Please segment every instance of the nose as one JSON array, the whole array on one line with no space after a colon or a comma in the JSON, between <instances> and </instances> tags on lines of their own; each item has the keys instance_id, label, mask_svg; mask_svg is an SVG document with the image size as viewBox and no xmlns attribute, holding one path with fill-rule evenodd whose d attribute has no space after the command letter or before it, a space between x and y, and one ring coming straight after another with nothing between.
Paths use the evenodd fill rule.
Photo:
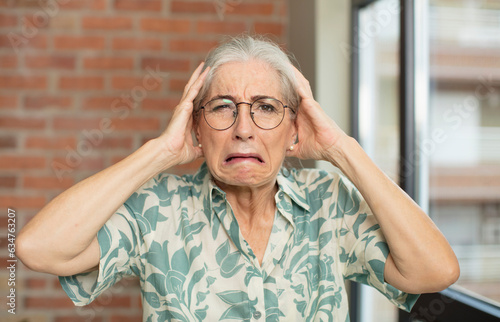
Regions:
<instances>
[{"instance_id":1,"label":"nose","mask_svg":"<svg viewBox=\"0 0 500 322\"><path fill-rule=\"evenodd\" d=\"M242 102L238 104L238 114L235 123L233 127L233 135L235 139L241 140L245 141L253 138L254 136L255 125L251 117L250 112L250 104Z\"/></svg>"}]
</instances>

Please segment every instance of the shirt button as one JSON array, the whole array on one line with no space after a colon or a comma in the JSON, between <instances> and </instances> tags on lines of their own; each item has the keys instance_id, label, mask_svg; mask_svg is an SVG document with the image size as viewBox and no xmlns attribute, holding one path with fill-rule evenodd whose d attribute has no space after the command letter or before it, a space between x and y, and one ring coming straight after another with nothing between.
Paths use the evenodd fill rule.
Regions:
<instances>
[{"instance_id":1,"label":"shirt button","mask_svg":"<svg viewBox=\"0 0 500 322\"><path fill-rule=\"evenodd\" d=\"M278 195L281 200L284 196L284 193L283 192L279 192L279 195Z\"/></svg>"},{"instance_id":2,"label":"shirt button","mask_svg":"<svg viewBox=\"0 0 500 322\"><path fill-rule=\"evenodd\" d=\"M255 319L259 319L262 315L260 311L257 311L253 313L254 320Z\"/></svg>"}]
</instances>

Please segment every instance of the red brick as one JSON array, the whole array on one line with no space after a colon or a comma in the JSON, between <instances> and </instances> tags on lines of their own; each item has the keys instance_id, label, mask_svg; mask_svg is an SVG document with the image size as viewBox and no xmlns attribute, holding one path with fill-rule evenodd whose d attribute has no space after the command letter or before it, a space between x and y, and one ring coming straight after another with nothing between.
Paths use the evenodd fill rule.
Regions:
<instances>
[{"instance_id":1,"label":"red brick","mask_svg":"<svg viewBox=\"0 0 500 322\"><path fill-rule=\"evenodd\" d=\"M25 283L26 287L30 289L43 289L45 288L47 284L47 280L42 278L28 278Z\"/></svg>"},{"instance_id":2,"label":"red brick","mask_svg":"<svg viewBox=\"0 0 500 322\"><path fill-rule=\"evenodd\" d=\"M112 87L113 89L124 90L131 90L136 86L142 86L143 77L123 76L113 76L111 80Z\"/></svg>"},{"instance_id":3,"label":"red brick","mask_svg":"<svg viewBox=\"0 0 500 322\"><path fill-rule=\"evenodd\" d=\"M143 130L153 130L155 131L160 129L160 123L158 118L150 118L132 117L128 117L122 120L118 118L113 119L112 122L113 127L117 130L132 130L136 131Z\"/></svg>"},{"instance_id":4,"label":"red brick","mask_svg":"<svg viewBox=\"0 0 500 322\"><path fill-rule=\"evenodd\" d=\"M203 159L198 159L193 162L186 164L178 165L174 167L172 172L179 174L185 174L190 173L192 174L196 172L204 161Z\"/></svg>"},{"instance_id":5,"label":"red brick","mask_svg":"<svg viewBox=\"0 0 500 322\"><path fill-rule=\"evenodd\" d=\"M59 80L59 89L68 90L100 90L104 89L104 81L103 77L97 76L62 76Z\"/></svg>"},{"instance_id":6,"label":"red brick","mask_svg":"<svg viewBox=\"0 0 500 322\"><path fill-rule=\"evenodd\" d=\"M16 188L17 178L16 176L12 176L4 175L2 176L0 176L0 188Z\"/></svg>"},{"instance_id":7,"label":"red brick","mask_svg":"<svg viewBox=\"0 0 500 322\"><path fill-rule=\"evenodd\" d=\"M51 309L70 308L74 309L74 305L71 300L67 297L32 296L27 296L25 300L25 307L28 309Z\"/></svg>"},{"instance_id":8,"label":"red brick","mask_svg":"<svg viewBox=\"0 0 500 322\"><path fill-rule=\"evenodd\" d=\"M20 32L12 32L4 34L0 34L0 48L9 48L18 50L27 47L33 48L44 49L47 47L47 37L39 34L33 37L26 37Z\"/></svg>"},{"instance_id":9,"label":"red brick","mask_svg":"<svg viewBox=\"0 0 500 322\"><path fill-rule=\"evenodd\" d=\"M49 15L44 12L40 10L35 11L35 12L22 17L21 20L22 28L26 28L26 30L40 30L49 26L50 20L51 19Z\"/></svg>"},{"instance_id":10,"label":"red brick","mask_svg":"<svg viewBox=\"0 0 500 322\"><path fill-rule=\"evenodd\" d=\"M21 76L15 75L17 76L0 76L0 88L5 89L47 89L47 78L44 76Z\"/></svg>"},{"instance_id":11,"label":"red brick","mask_svg":"<svg viewBox=\"0 0 500 322\"><path fill-rule=\"evenodd\" d=\"M63 137L59 136L55 137L31 136L26 139L25 144L27 148L33 149L54 150L63 150L66 148L76 148L76 138L72 137Z\"/></svg>"},{"instance_id":12,"label":"red brick","mask_svg":"<svg viewBox=\"0 0 500 322\"><path fill-rule=\"evenodd\" d=\"M116 137L112 138L108 137L104 137L100 143L93 146L98 149L131 149L132 147L132 138L130 137L123 137L125 138Z\"/></svg>"},{"instance_id":13,"label":"red brick","mask_svg":"<svg viewBox=\"0 0 500 322\"><path fill-rule=\"evenodd\" d=\"M70 1L62 1L61 5L59 6L63 9L87 9L85 8L96 10L102 10L106 9L106 4L107 0L72 0Z\"/></svg>"},{"instance_id":14,"label":"red brick","mask_svg":"<svg viewBox=\"0 0 500 322\"><path fill-rule=\"evenodd\" d=\"M188 82L188 79L177 79L173 78L169 80L169 89L173 91L183 92L185 87Z\"/></svg>"},{"instance_id":15,"label":"red brick","mask_svg":"<svg viewBox=\"0 0 500 322\"><path fill-rule=\"evenodd\" d=\"M45 197L37 196L28 196L24 195L20 196L12 195L4 195L0 197L0 207L4 208L8 207L18 209L39 209L43 207L46 203Z\"/></svg>"},{"instance_id":16,"label":"red brick","mask_svg":"<svg viewBox=\"0 0 500 322\"><path fill-rule=\"evenodd\" d=\"M132 29L132 17L118 17L114 16L102 17L97 17L91 16L89 17L82 17L82 27L85 29L96 29L111 30L128 29Z\"/></svg>"},{"instance_id":17,"label":"red brick","mask_svg":"<svg viewBox=\"0 0 500 322\"><path fill-rule=\"evenodd\" d=\"M95 49L97 50L104 49L105 45L105 38L101 36L84 36L67 35L63 36L54 36L54 45L55 49L66 49L70 50L89 49Z\"/></svg>"},{"instance_id":18,"label":"red brick","mask_svg":"<svg viewBox=\"0 0 500 322\"><path fill-rule=\"evenodd\" d=\"M77 131L75 130L94 129L99 129L100 123L102 119L98 118L93 118L71 117L55 117L53 120L53 125L54 129L59 130L72 130Z\"/></svg>"},{"instance_id":19,"label":"red brick","mask_svg":"<svg viewBox=\"0 0 500 322\"><path fill-rule=\"evenodd\" d=\"M127 315L112 315L111 318L111 322L141 322L142 320L142 315L136 314L138 315L131 315L133 316Z\"/></svg>"},{"instance_id":20,"label":"red brick","mask_svg":"<svg viewBox=\"0 0 500 322\"><path fill-rule=\"evenodd\" d=\"M114 101L121 99L117 96L98 96L96 97L89 97L84 100L82 107L89 110L96 109L110 109Z\"/></svg>"},{"instance_id":21,"label":"red brick","mask_svg":"<svg viewBox=\"0 0 500 322\"><path fill-rule=\"evenodd\" d=\"M144 11L152 11L159 12L162 8L162 4L160 0L114 0L114 8L121 10Z\"/></svg>"},{"instance_id":22,"label":"red brick","mask_svg":"<svg viewBox=\"0 0 500 322\"><path fill-rule=\"evenodd\" d=\"M54 322L88 322L89 320L89 316L92 316L91 321L94 322L101 322L105 319L101 316L96 316L93 312L92 315L87 315L83 309L81 312L82 316L74 316L76 315L70 316L61 316L55 317L55 318ZM57 283L59 284L58 280Z\"/></svg>"},{"instance_id":23,"label":"red brick","mask_svg":"<svg viewBox=\"0 0 500 322\"><path fill-rule=\"evenodd\" d=\"M17 138L13 136L0 136L0 149L5 149L16 148L17 146Z\"/></svg>"},{"instance_id":24,"label":"red brick","mask_svg":"<svg viewBox=\"0 0 500 322\"><path fill-rule=\"evenodd\" d=\"M170 40L169 47L171 51L178 52L188 52L207 53L211 49L219 43L216 41L199 40L187 39L173 39L175 40Z\"/></svg>"},{"instance_id":25,"label":"red brick","mask_svg":"<svg viewBox=\"0 0 500 322\"><path fill-rule=\"evenodd\" d=\"M285 28L284 24L280 23L274 23L270 22L268 23L260 22L256 22L255 25L255 32L258 34L271 34L279 36L283 36Z\"/></svg>"},{"instance_id":26,"label":"red brick","mask_svg":"<svg viewBox=\"0 0 500 322\"><path fill-rule=\"evenodd\" d=\"M39 8L39 4L38 1L32 0L18 0L15 2L15 6L19 8ZM10 7L14 6L14 5L13 1L7 0L1 0L0 3L0 7Z\"/></svg>"},{"instance_id":27,"label":"red brick","mask_svg":"<svg viewBox=\"0 0 500 322\"><path fill-rule=\"evenodd\" d=\"M155 70L158 68L163 71L190 71L190 64L189 60L185 59L179 59L157 58L148 57L142 59L141 66L144 70L147 66Z\"/></svg>"},{"instance_id":28,"label":"red brick","mask_svg":"<svg viewBox=\"0 0 500 322\"><path fill-rule=\"evenodd\" d=\"M126 37L122 38L120 37L115 37L113 40L112 46L114 50L161 50L162 46L162 40L155 38L134 38Z\"/></svg>"},{"instance_id":29,"label":"red brick","mask_svg":"<svg viewBox=\"0 0 500 322\"><path fill-rule=\"evenodd\" d=\"M0 128L7 129L28 129L26 130L35 129L44 129L46 125L46 120L41 118L25 117L12 117L6 116L4 117L0 117Z\"/></svg>"},{"instance_id":30,"label":"red brick","mask_svg":"<svg viewBox=\"0 0 500 322\"><path fill-rule=\"evenodd\" d=\"M84 68L91 69L107 70L112 69L129 69L127 70L133 69L134 62L133 58L129 57L90 57L84 58L83 65L84 63Z\"/></svg>"},{"instance_id":31,"label":"red brick","mask_svg":"<svg viewBox=\"0 0 500 322\"><path fill-rule=\"evenodd\" d=\"M58 55L31 55L25 57L25 65L29 68L40 68L61 69L75 69L75 57L66 56Z\"/></svg>"},{"instance_id":32,"label":"red brick","mask_svg":"<svg viewBox=\"0 0 500 322\"><path fill-rule=\"evenodd\" d=\"M18 103L18 97L16 96L10 96L0 95L0 109L12 108L16 108Z\"/></svg>"},{"instance_id":33,"label":"red brick","mask_svg":"<svg viewBox=\"0 0 500 322\"><path fill-rule=\"evenodd\" d=\"M131 304L131 300L130 296L125 296L119 295L116 293L114 293L110 296L105 296L96 298L94 302L89 306L92 308L100 307L113 308L130 308Z\"/></svg>"},{"instance_id":34,"label":"red brick","mask_svg":"<svg viewBox=\"0 0 500 322\"><path fill-rule=\"evenodd\" d=\"M18 61L17 56L11 55L1 55L0 58L0 68L16 68L18 65Z\"/></svg>"},{"instance_id":35,"label":"red brick","mask_svg":"<svg viewBox=\"0 0 500 322\"><path fill-rule=\"evenodd\" d=\"M141 19L141 29L147 31L167 32L180 33L188 33L190 30L191 21L189 20L168 19L162 18L153 18L149 17Z\"/></svg>"},{"instance_id":36,"label":"red brick","mask_svg":"<svg viewBox=\"0 0 500 322\"><path fill-rule=\"evenodd\" d=\"M175 0L171 2L171 12L174 13L215 13L217 8L216 1L212 1L208 2L206 1L185 1Z\"/></svg>"},{"instance_id":37,"label":"red brick","mask_svg":"<svg viewBox=\"0 0 500 322\"><path fill-rule=\"evenodd\" d=\"M271 3L245 3L241 1L238 3L231 4L231 2L227 2L223 12L226 14L247 15L251 15L268 16L273 14L274 10L274 5Z\"/></svg>"},{"instance_id":38,"label":"red brick","mask_svg":"<svg viewBox=\"0 0 500 322\"><path fill-rule=\"evenodd\" d=\"M0 159L0 169L7 169L11 170L18 169L20 170L25 169L42 169L45 167L46 161L44 157L36 156L7 155L3 155Z\"/></svg>"},{"instance_id":39,"label":"red brick","mask_svg":"<svg viewBox=\"0 0 500 322\"><path fill-rule=\"evenodd\" d=\"M17 16L13 15L9 15L0 13L0 28L7 27L13 27L17 26L18 19Z\"/></svg>"},{"instance_id":40,"label":"red brick","mask_svg":"<svg viewBox=\"0 0 500 322\"><path fill-rule=\"evenodd\" d=\"M142 109L145 110L153 110L162 111L173 110L179 103L180 99L166 98L147 98L142 101Z\"/></svg>"},{"instance_id":41,"label":"red brick","mask_svg":"<svg viewBox=\"0 0 500 322\"><path fill-rule=\"evenodd\" d=\"M26 37L20 32L12 32L4 34L0 34L0 48L9 48L17 50L27 47L29 48L44 49L47 47L47 37L44 35L40 35L40 33L32 37Z\"/></svg>"},{"instance_id":42,"label":"red brick","mask_svg":"<svg viewBox=\"0 0 500 322\"><path fill-rule=\"evenodd\" d=\"M114 89L123 90L127 90L127 93L122 93L118 98L122 101L124 96L126 100L132 100L133 96L134 97L139 100L138 96L142 96L150 91L157 92L161 89L161 82L163 82L163 79L159 80L142 77L126 76L116 76L111 78L112 88ZM139 87L136 90L135 87Z\"/></svg>"},{"instance_id":43,"label":"red brick","mask_svg":"<svg viewBox=\"0 0 500 322\"><path fill-rule=\"evenodd\" d=\"M199 21L197 24L197 32L200 33L232 34L239 34L246 31L246 27L245 23L241 22L231 22L209 21Z\"/></svg>"},{"instance_id":44,"label":"red brick","mask_svg":"<svg viewBox=\"0 0 500 322\"><path fill-rule=\"evenodd\" d=\"M36 96L27 96L24 101L25 107L31 109L37 109L52 108L54 107L59 108L68 109L72 106L73 102L72 97L63 96L41 95Z\"/></svg>"},{"instance_id":45,"label":"red brick","mask_svg":"<svg viewBox=\"0 0 500 322\"><path fill-rule=\"evenodd\" d=\"M28 176L23 178L23 187L30 189L38 189L42 190L49 189L68 189L74 184L74 180L71 178L61 178L60 180L56 177L36 177Z\"/></svg>"},{"instance_id":46,"label":"red brick","mask_svg":"<svg viewBox=\"0 0 500 322\"><path fill-rule=\"evenodd\" d=\"M223 18L225 14L252 15L268 16L274 13L274 5L271 3L246 3L242 1L215 0L210 2L202 1L188 1L174 0L171 4L171 11L179 13L216 13L221 18Z\"/></svg>"}]
</instances>

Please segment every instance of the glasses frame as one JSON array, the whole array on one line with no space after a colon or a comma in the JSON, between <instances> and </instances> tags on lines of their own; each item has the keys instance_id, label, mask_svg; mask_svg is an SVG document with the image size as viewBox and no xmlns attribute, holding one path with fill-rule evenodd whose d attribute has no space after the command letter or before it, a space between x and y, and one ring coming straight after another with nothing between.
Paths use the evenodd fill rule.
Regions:
<instances>
[{"instance_id":1,"label":"glasses frame","mask_svg":"<svg viewBox=\"0 0 500 322\"><path fill-rule=\"evenodd\" d=\"M203 111L203 115L206 123L213 129L218 131L222 131L226 130L230 128L235 124L239 114L239 105L250 105L249 112L252 120L255 125L259 128L265 130L271 130L276 128L283 122L285 115L285 109L289 109L292 113L296 114L294 110L288 106L284 104L279 100L272 97L261 97L257 99L251 103L245 102L241 102L237 103L233 100L229 98L218 97L209 101L199 108ZM226 99L230 100L235 104L236 108L236 114L232 123L228 127L221 129L216 128L211 125L208 121L206 117L205 110L206 112L205 106L211 102L220 99ZM254 118L254 114L252 110L253 105L258 101L265 99L271 99L276 101L280 103L283 107L283 113L282 118L279 123L275 126L271 128L263 128L257 124Z\"/></svg>"}]
</instances>

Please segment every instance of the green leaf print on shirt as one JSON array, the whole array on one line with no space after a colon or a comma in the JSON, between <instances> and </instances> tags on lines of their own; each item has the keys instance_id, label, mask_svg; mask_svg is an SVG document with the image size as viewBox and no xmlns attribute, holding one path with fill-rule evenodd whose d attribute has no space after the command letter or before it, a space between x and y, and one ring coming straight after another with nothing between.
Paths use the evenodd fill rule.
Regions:
<instances>
[{"instance_id":1,"label":"green leaf print on shirt","mask_svg":"<svg viewBox=\"0 0 500 322\"><path fill-rule=\"evenodd\" d=\"M238 264L240 262L241 254L238 250L232 253L229 253L230 247L228 239L224 243L219 246L215 254L217 263L220 265L220 270L221 276L225 278L229 278L235 275L244 265L244 263Z\"/></svg>"},{"instance_id":2,"label":"green leaf print on shirt","mask_svg":"<svg viewBox=\"0 0 500 322\"><path fill-rule=\"evenodd\" d=\"M250 300L246 292L234 290L227 291L218 293L216 294L220 299L226 303L232 305L221 315L220 320L233 319L243 321L250 321L250 316L255 310L255 305L257 304L257 300ZM242 318L247 317L249 318Z\"/></svg>"}]
</instances>

